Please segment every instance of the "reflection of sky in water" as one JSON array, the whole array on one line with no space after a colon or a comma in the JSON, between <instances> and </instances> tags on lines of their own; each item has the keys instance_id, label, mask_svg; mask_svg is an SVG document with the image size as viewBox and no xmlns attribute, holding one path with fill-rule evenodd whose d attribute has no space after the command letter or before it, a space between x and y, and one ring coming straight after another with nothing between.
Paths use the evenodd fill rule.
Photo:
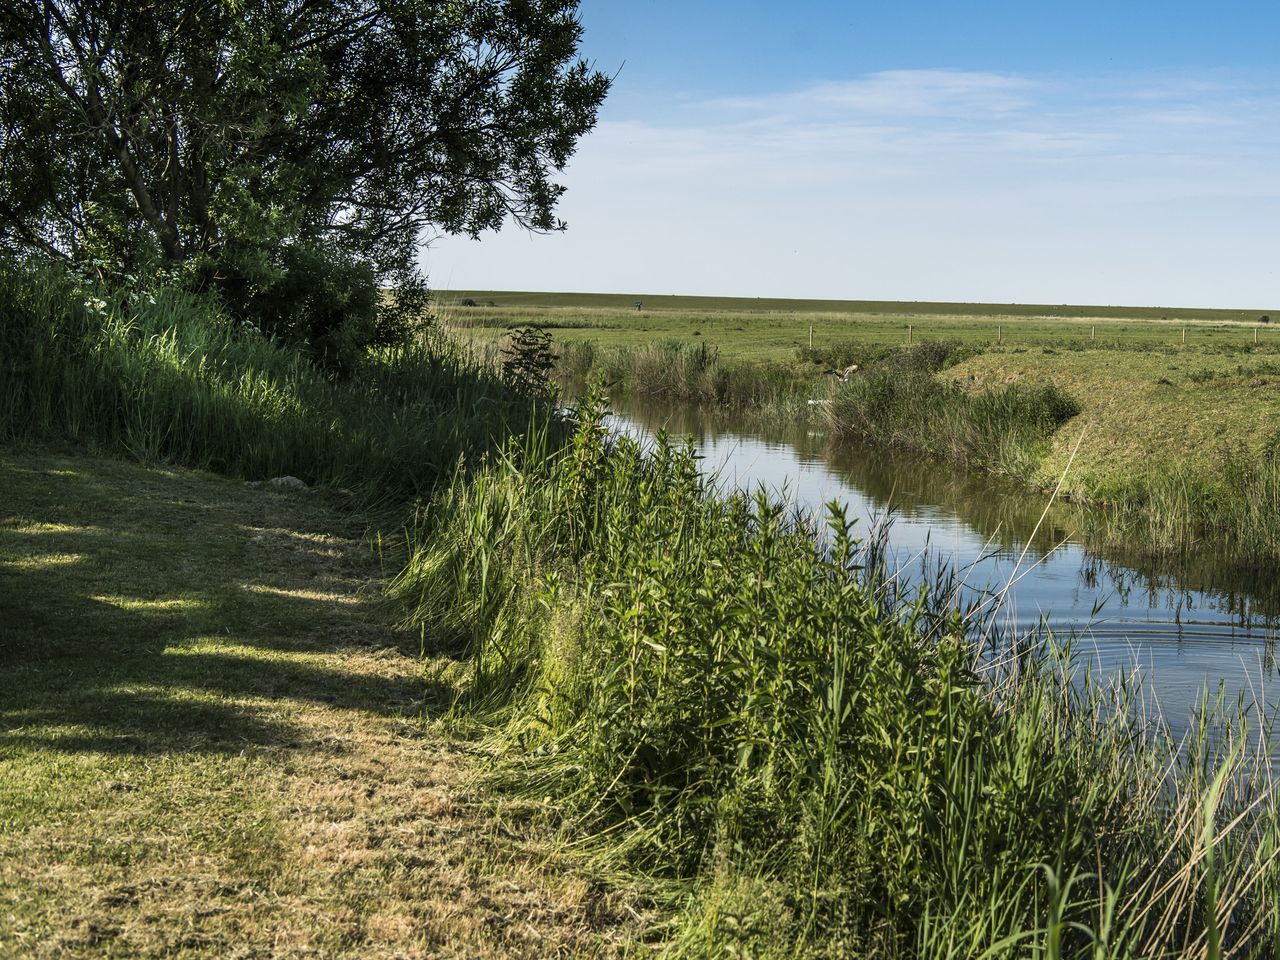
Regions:
<instances>
[{"instance_id":1,"label":"reflection of sky in water","mask_svg":"<svg viewBox=\"0 0 1280 960\"><path fill-rule=\"evenodd\" d=\"M1006 531L1006 546L998 545L949 507L931 502L919 471L906 468L892 479L894 515L889 539L894 559L917 577L925 563L947 562L962 575L973 598L984 588L1000 589L1016 575L1010 598L999 616L1002 625L1030 630L1043 619L1057 634L1075 636L1074 648L1108 674L1138 670L1144 684L1176 729L1205 687L1225 683L1229 693L1275 705L1273 644L1277 634L1276 618L1253 615L1237 597L1185 588L1168 576L1155 580L1118 565L1099 562L1068 537L1056 550L1030 550L1019 567L1020 543L1030 535L1036 517L1029 518L1026 529ZM761 485L780 493L807 515L823 517L827 502L839 499L864 531L885 514L886 495L870 496L860 488L856 449L839 468L829 462L815 443L813 452L802 451L795 444L765 439L743 430L719 432L702 422L692 432L706 472L717 476L723 486L752 490ZM680 436L689 427L619 414L613 425L619 432L642 436L664 425ZM990 498L1005 495L993 487ZM860 456L876 457L870 449Z\"/></svg>"}]
</instances>

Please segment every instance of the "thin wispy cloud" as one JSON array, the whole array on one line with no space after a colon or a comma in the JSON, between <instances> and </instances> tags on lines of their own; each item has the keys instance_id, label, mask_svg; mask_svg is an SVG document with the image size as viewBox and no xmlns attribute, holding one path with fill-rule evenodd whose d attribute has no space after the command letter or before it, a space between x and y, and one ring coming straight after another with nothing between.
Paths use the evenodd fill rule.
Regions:
<instances>
[{"instance_id":1,"label":"thin wispy cloud","mask_svg":"<svg viewBox=\"0 0 1280 960\"><path fill-rule=\"evenodd\" d=\"M1034 102L1032 95L1036 83L1027 78L994 73L939 70L899 70L880 72L849 81L824 83L797 91L750 98L722 98L708 102L710 108L748 112L801 111L821 111L827 114L848 113L864 117L971 117L992 112L1003 113L1024 109Z\"/></svg>"},{"instance_id":2,"label":"thin wispy cloud","mask_svg":"<svg viewBox=\"0 0 1280 960\"><path fill-rule=\"evenodd\" d=\"M920 299L977 299L1257 305L1280 300L1271 254L1273 225L1280 210L1280 96L1258 77L1157 75L1039 76L936 70L896 70L755 96L689 103L661 118L602 122L572 165L564 207L569 235L533 241L510 234L472 246L445 239L427 260L434 274L450 270L454 285Z\"/></svg>"}]
</instances>

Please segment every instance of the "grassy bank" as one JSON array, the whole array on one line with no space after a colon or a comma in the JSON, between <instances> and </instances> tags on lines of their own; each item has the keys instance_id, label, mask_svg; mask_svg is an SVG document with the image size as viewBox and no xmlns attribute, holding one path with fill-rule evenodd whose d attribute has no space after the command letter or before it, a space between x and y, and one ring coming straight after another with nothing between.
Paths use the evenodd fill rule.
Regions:
<instances>
[{"instance_id":1,"label":"grassy bank","mask_svg":"<svg viewBox=\"0 0 1280 960\"><path fill-rule=\"evenodd\" d=\"M604 439L598 406L587 404L573 446L545 457L499 463L471 480L461 478L420 519L411 537L411 559L393 588L407 621L446 650L465 651L472 667L457 683L458 711L488 717L512 788L556 798L572 829L595 835L603 856L666 878L689 897L674 948L683 955L1023 956L1219 956L1217 943L1245 952L1280 947L1274 890L1280 827L1266 769L1246 759L1244 722L1211 729L1178 748L1138 714L1125 692L1067 674L1052 643L999 641L986 630L991 610L956 611L947 580L906 596L879 563L876 543L855 544L837 511L824 548L810 529L766 496L721 498L705 485L692 452L661 443L648 455L629 441Z\"/></svg>"},{"instance_id":2,"label":"grassy bank","mask_svg":"<svg viewBox=\"0 0 1280 960\"><path fill-rule=\"evenodd\" d=\"M1052 386L1026 387L1008 384L970 393L936 375L970 353L950 343L927 342L916 347L885 350L862 370L837 385L828 400L820 406L821 415L837 435L883 446L918 451L965 466L974 466L1027 480L1035 473L1048 450L1048 440L1061 426L1079 413L1079 407L1070 395Z\"/></svg>"},{"instance_id":3,"label":"grassy bank","mask_svg":"<svg viewBox=\"0 0 1280 960\"><path fill-rule=\"evenodd\" d=\"M475 362L451 340L428 330L405 346L373 353L339 382L326 377L301 353L231 321L211 302L174 290L105 292L53 272L9 271L0 276L0 366L0 438L58 437L146 460L177 463L255 480L289 473L303 480L358 488L373 495L405 497L429 489L464 454L474 455L530 423L531 404L505 386L492 368Z\"/></svg>"},{"instance_id":4,"label":"grassy bank","mask_svg":"<svg viewBox=\"0 0 1280 960\"><path fill-rule=\"evenodd\" d=\"M674 955L1169 957L1276 951L1280 820L1255 721L1226 708L1206 716L1190 743L1175 744L1127 693L1068 673L1069 656L1047 637L999 638L989 609L958 611L946 576L909 593L883 564L879 541L856 544L838 511L824 537L768 497L723 496L709 487L692 452L661 441L650 451L603 435L598 401L579 409L575 434L529 428L532 404L488 365L436 338L370 359L346 380L328 380L280 345L229 327L215 308L171 294L101 305L38 278L11 290L2 425L10 448L0 474L18 507L0 524L7 679L0 732L10 777L0 789L4 928L16 954L220 955L244 943L295 955L596 954L657 943ZM289 472L325 485L297 497L223 480L10 452L41 437L151 460L195 463L244 479ZM418 714L455 720L482 738L465 749L486 757L506 805L477 812L457 779L469 768ZM647 362L725 403L739 393L706 351L680 346ZM1004 436L1049 448L1058 395L1046 392L1042 417L996 411L973 450ZM941 412L972 388L963 367L926 364L927 349L899 359L942 397ZM357 532L375 521L387 535L388 597ZM545 838L552 828L593 859L560 859ZM381 514L339 512L345 502L380 504Z\"/></svg>"},{"instance_id":5,"label":"grassy bank","mask_svg":"<svg viewBox=\"0 0 1280 960\"><path fill-rule=\"evenodd\" d=\"M943 379L972 395L1029 384L1052 386L1077 400L1081 413L1052 438L1031 480L1041 487L1055 482L1065 468L1079 437L1084 434L1064 487L1066 496L1107 507L1094 516L1088 534L1093 542L1153 553L1184 553L1219 549L1248 563L1280 563L1280 428L1275 421L1280 366L1275 355L1265 351L1087 352L1041 350L1016 353L991 351L969 358L942 374Z\"/></svg>"},{"instance_id":6,"label":"grassy bank","mask_svg":"<svg viewBox=\"0 0 1280 960\"><path fill-rule=\"evenodd\" d=\"M423 722L436 708L436 689L422 678L420 634L390 627L381 595L383 563L394 564L405 504L530 425L534 405L487 366L433 333L402 349L375 354L340 381L323 375L300 353L230 323L216 305L169 289L104 295L66 276L17 272L0 277L0 485L0 885L0 957L372 957L612 954L647 908L598 882L517 804L476 789L465 743ZM290 473L315 486L295 494L240 482Z\"/></svg>"}]
</instances>

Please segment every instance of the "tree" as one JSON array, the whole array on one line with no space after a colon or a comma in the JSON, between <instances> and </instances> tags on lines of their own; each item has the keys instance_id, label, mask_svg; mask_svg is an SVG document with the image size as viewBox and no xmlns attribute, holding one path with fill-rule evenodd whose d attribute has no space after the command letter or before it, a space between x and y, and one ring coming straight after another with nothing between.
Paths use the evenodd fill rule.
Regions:
<instances>
[{"instance_id":1,"label":"tree","mask_svg":"<svg viewBox=\"0 0 1280 960\"><path fill-rule=\"evenodd\" d=\"M340 301L358 299L363 276L402 285L412 277L417 243L424 228L477 235L509 220L539 232L563 228L554 211L563 188L554 180L594 122L610 82L577 56L581 30L573 0L7 0L0 18L0 244L29 255L102 262L131 271L154 262L179 271L194 285L219 291L233 309L258 320L319 269Z\"/></svg>"}]
</instances>

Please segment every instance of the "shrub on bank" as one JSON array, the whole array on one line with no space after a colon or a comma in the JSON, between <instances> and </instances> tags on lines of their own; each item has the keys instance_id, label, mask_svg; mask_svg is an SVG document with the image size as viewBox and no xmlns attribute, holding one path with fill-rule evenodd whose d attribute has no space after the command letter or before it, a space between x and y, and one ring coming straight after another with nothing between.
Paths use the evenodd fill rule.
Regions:
<instances>
[{"instance_id":1,"label":"shrub on bank","mask_svg":"<svg viewBox=\"0 0 1280 960\"><path fill-rule=\"evenodd\" d=\"M1280 941L1275 911L1280 833L1265 770L1246 763L1230 726L1175 748L1125 697L1061 671L1062 654L1048 639L993 640L990 609L957 612L945 578L908 594L883 566L874 540L860 545L834 507L826 539L769 497L719 496L699 474L693 452L659 439L651 450L602 434L600 404L584 406L574 442L566 449L502 459L452 485L411 532L411 559L393 588L410 625L467 656L473 670L461 702L497 713L510 781L535 796L553 795L578 828L602 834L613 854L694 889L684 929L688 951L876 956L1183 956L1213 940L1246 953Z\"/></svg>"}]
</instances>

